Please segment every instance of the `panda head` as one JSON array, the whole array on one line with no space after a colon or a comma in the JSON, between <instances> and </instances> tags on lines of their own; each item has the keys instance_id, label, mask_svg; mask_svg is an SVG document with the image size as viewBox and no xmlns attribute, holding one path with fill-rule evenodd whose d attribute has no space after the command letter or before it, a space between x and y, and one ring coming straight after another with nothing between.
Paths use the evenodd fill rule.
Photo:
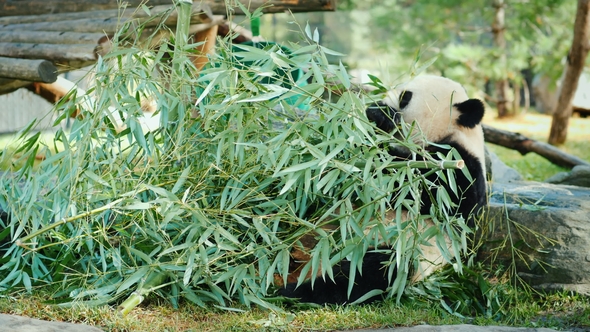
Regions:
<instances>
[{"instance_id":1,"label":"panda head","mask_svg":"<svg viewBox=\"0 0 590 332\"><path fill-rule=\"evenodd\" d=\"M394 90L389 92L382 102L369 106L366 111L368 119L375 123L376 127L388 133L392 132L398 122L415 123L420 127L426 140L433 143L447 144L465 151L480 162L485 174L485 159L483 131L480 124L484 115L484 105L480 100L469 98L464 88L458 83L445 77L430 75L420 75L408 82L399 86Z\"/></svg>"}]
</instances>

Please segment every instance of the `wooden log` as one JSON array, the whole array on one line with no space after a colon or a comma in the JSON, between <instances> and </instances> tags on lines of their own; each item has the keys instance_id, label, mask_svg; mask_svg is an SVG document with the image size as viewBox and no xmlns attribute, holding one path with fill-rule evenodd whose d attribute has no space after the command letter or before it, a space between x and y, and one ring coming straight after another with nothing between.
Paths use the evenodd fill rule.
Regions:
<instances>
[{"instance_id":1,"label":"wooden log","mask_svg":"<svg viewBox=\"0 0 590 332\"><path fill-rule=\"evenodd\" d=\"M0 57L0 77L7 78L21 79L22 80L50 83L55 82L57 78L57 69L54 64L46 60L37 60L17 59L2 57Z\"/></svg>"},{"instance_id":2,"label":"wooden log","mask_svg":"<svg viewBox=\"0 0 590 332\"><path fill-rule=\"evenodd\" d=\"M0 56L29 59L46 59L54 61L62 61L66 62L71 61L83 61L85 62L97 60L97 44L62 45L25 43L4 43L0 42Z\"/></svg>"},{"instance_id":3,"label":"wooden log","mask_svg":"<svg viewBox=\"0 0 590 332\"><path fill-rule=\"evenodd\" d=\"M161 16L134 18L127 20L122 20L118 17L106 18L87 18L54 22L41 22L29 23L11 24L0 26L0 31L58 31L85 32L89 33L102 32L106 34L113 34L119 30L123 24L127 23L132 25L130 29L141 26L146 27L154 27L162 24L170 26L175 26L177 18L175 15L159 17ZM210 21L209 17L200 15L202 11L191 17L191 24L201 23ZM85 13L90 16L93 13Z\"/></svg>"},{"instance_id":4,"label":"wooden log","mask_svg":"<svg viewBox=\"0 0 590 332\"><path fill-rule=\"evenodd\" d=\"M20 16L66 13L90 11L97 12L102 10L115 9L119 8L119 4L120 0L104 0L100 1L92 0L19 0L16 4L14 0L0 0L0 16ZM288 11L297 12L328 11L334 11L336 8L336 0L240 0L251 12L258 8L263 7L263 13L275 13ZM224 0L202 0L197 2L205 4L210 8L212 13L218 15L224 15L229 14ZM148 6L165 5L169 5L172 0L126 0L127 8L135 8L144 3ZM239 8L235 8L228 10L236 14L243 14Z\"/></svg>"},{"instance_id":5,"label":"wooden log","mask_svg":"<svg viewBox=\"0 0 590 332\"><path fill-rule=\"evenodd\" d=\"M35 15L30 14L18 16L14 16L0 17L0 25L33 23L42 22L53 22L66 21L90 18L98 19L119 18L123 18L127 19L134 18L146 18L161 15L170 15L177 18L177 14L172 5L172 1L167 1L165 5L154 6L149 9L149 13L140 8L130 7L118 9L98 10L71 12L55 13ZM200 14L210 15L210 9L198 1L193 4L192 15L202 15Z\"/></svg>"},{"instance_id":6,"label":"wooden log","mask_svg":"<svg viewBox=\"0 0 590 332\"><path fill-rule=\"evenodd\" d=\"M530 152L536 153L553 163L559 166L570 168L580 165L590 166L590 163L578 157L568 154L549 144L528 138L518 133L511 132L494 128L483 124L483 126L485 141L491 143L506 147L517 151L523 155L525 155Z\"/></svg>"},{"instance_id":7,"label":"wooden log","mask_svg":"<svg viewBox=\"0 0 590 332\"><path fill-rule=\"evenodd\" d=\"M11 43L36 43L59 44L97 44L100 39L105 36L105 33L85 33L66 31L20 31L0 31L0 41Z\"/></svg>"},{"instance_id":8,"label":"wooden log","mask_svg":"<svg viewBox=\"0 0 590 332\"><path fill-rule=\"evenodd\" d=\"M12 92L20 88L25 87L32 84L32 82L30 81L19 80L7 78L0 78L0 95L1 95Z\"/></svg>"}]
</instances>

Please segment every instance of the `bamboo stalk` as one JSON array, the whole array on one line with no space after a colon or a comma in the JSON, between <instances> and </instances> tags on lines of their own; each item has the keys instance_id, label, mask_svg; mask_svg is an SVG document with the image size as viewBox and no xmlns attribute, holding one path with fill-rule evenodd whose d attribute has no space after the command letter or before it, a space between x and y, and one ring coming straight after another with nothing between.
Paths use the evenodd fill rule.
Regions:
<instances>
[{"instance_id":1,"label":"bamboo stalk","mask_svg":"<svg viewBox=\"0 0 590 332\"><path fill-rule=\"evenodd\" d=\"M134 292L122 303L118 307L119 313L123 316L125 316L138 305L144 300L145 296L163 284L167 277L166 273L159 271L151 271L147 276L144 283Z\"/></svg>"},{"instance_id":2,"label":"bamboo stalk","mask_svg":"<svg viewBox=\"0 0 590 332\"><path fill-rule=\"evenodd\" d=\"M48 231L73 221L80 219L111 209L124 200L129 197L122 197L96 209L79 214L68 218L64 218L59 221L55 222L44 227L16 241L17 246L26 247L25 242L26 242ZM33 250L35 249L27 248ZM137 192L144 191L142 190Z\"/></svg>"},{"instance_id":3,"label":"bamboo stalk","mask_svg":"<svg viewBox=\"0 0 590 332\"><path fill-rule=\"evenodd\" d=\"M426 161L411 160L407 161L390 162L384 167L386 169L398 169L405 168L428 169L463 169L466 163L462 160L446 161L448 160L432 161ZM365 168L365 163L361 162L354 166L361 168Z\"/></svg>"},{"instance_id":4,"label":"bamboo stalk","mask_svg":"<svg viewBox=\"0 0 590 332\"><path fill-rule=\"evenodd\" d=\"M4 57L0 57L0 77L20 79L23 80L48 83L52 83L56 81L57 77L57 68L50 61L37 59L33 60L8 58Z\"/></svg>"}]
</instances>

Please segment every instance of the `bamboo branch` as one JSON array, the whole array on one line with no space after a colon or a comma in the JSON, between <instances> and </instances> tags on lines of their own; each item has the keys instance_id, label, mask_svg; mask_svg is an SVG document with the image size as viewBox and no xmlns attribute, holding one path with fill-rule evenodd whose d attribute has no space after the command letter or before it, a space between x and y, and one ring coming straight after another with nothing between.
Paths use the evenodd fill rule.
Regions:
<instances>
[{"instance_id":1,"label":"bamboo branch","mask_svg":"<svg viewBox=\"0 0 590 332\"><path fill-rule=\"evenodd\" d=\"M10 78L48 83L56 82L57 77L57 68L50 61L44 60L31 60L0 57L0 77Z\"/></svg>"},{"instance_id":2,"label":"bamboo branch","mask_svg":"<svg viewBox=\"0 0 590 332\"><path fill-rule=\"evenodd\" d=\"M55 222L40 229L16 241L16 245L30 250L36 250L27 246L26 246L25 242L30 240L44 233L60 226L74 221L80 219L85 218L98 213L111 209L124 200L129 197L122 197L96 209L79 214L68 218L64 218L59 221Z\"/></svg>"},{"instance_id":3,"label":"bamboo branch","mask_svg":"<svg viewBox=\"0 0 590 332\"><path fill-rule=\"evenodd\" d=\"M427 169L463 169L465 165L464 160L460 160L448 161L449 160L431 161L409 160L407 161L403 161L391 162L384 166L385 169L399 169L404 168ZM360 162L354 165L359 168L364 168L366 163Z\"/></svg>"}]
</instances>

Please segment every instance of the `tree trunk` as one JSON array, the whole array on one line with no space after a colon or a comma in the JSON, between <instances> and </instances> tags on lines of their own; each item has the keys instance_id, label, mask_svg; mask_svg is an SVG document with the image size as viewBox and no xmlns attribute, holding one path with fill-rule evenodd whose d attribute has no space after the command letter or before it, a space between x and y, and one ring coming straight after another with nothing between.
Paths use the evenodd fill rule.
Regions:
<instances>
[{"instance_id":1,"label":"tree trunk","mask_svg":"<svg viewBox=\"0 0 590 332\"><path fill-rule=\"evenodd\" d=\"M498 117L502 118L510 115L508 99L507 100L509 85L506 76L507 63L506 52L506 43L504 34L505 28L505 11L504 9L505 5L504 0L493 0L493 5L495 12L494 20L492 24L492 29L494 44L497 49L500 53L498 57L498 64L501 68L502 76L496 83L496 96L497 102L496 106L498 111Z\"/></svg>"},{"instance_id":2,"label":"tree trunk","mask_svg":"<svg viewBox=\"0 0 590 332\"><path fill-rule=\"evenodd\" d=\"M578 0L578 4L574 26L574 33L572 46L567 57L564 79L562 81L561 87L557 103L554 110L548 142L553 145L557 145L565 143L567 137L567 133L569 122L572 112L572 101L578 86L579 78L583 70L586 57L590 49L590 0Z\"/></svg>"},{"instance_id":3,"label":"tree trunk","mask_svg":"<svg viewBox=\"0 0 590 332\"><path fill-rule=\"evenodd\" d=\"M0 0L0 16L31 15L69 13L87 11L99 12L103 10L116 9L120 7L120 0L104 0L100 1L94 0L21 0L17 1L11 0ZM276 13L288 11L295 12L326 11L334 11L336 7L334 0L239 0L252 12L258 8L263 7L263 13ZM128 10L132 11L140 5L145 3L149 6L164 5L171 5L172 0L126 0ZM225 5L225 0L202 0L202 3L210 7L213 14L220 15L224 15L228 14L228 10ZM237 6L229 11L235 14L244 14Z\"/></svg>"}]
</instances>

